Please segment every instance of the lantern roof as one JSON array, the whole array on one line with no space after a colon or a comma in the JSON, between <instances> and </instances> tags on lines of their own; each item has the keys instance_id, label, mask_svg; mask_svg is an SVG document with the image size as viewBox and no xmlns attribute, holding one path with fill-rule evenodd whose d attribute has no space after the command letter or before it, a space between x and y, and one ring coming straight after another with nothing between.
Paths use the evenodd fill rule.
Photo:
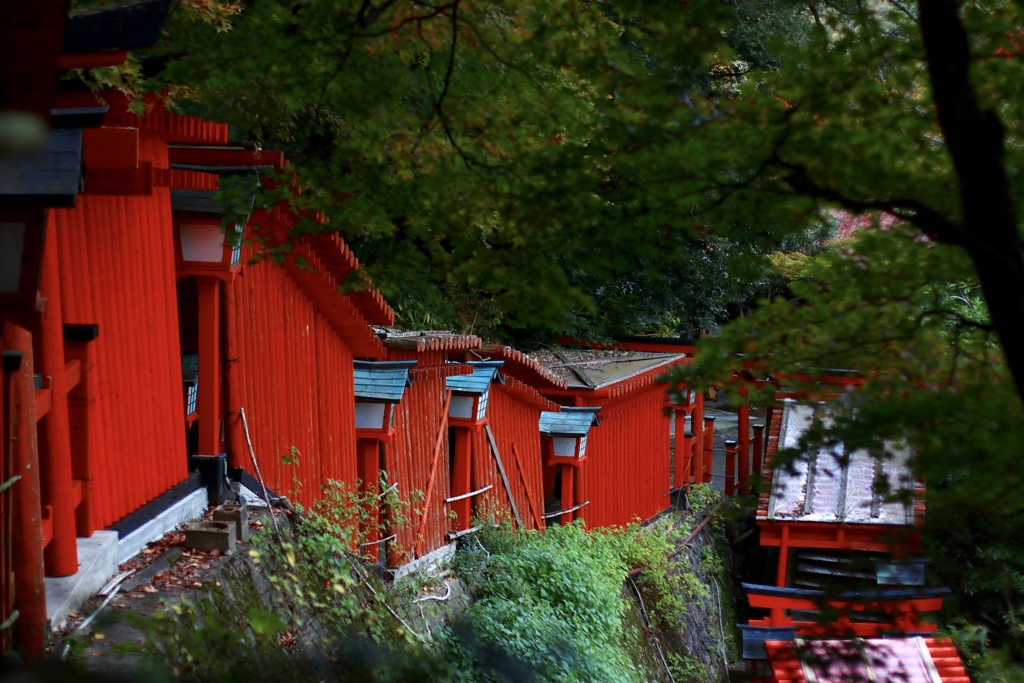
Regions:
<instances>
[{"instance_id":1,"label":"lantern roof","mask_svg":"<svg viewBox=\"0 0 1024 683\"><path fill-rule=\"evenodd\" d=\"M199 374L199 356L195 353L183 353L181 356L183 382L191 384L197 383Z\"/></svg>"},{"instance_id":2,"label":"lantern roof","mask_svg":"<svg viewBox=\"0 0 1024 683\"><path fill-rule=\"evenodd\" d=\"M74 206L81 186L82 170L82 153L83 131L78 128L49 131L46 149L16 157L6 157L0 161L0 205L9 208L31 208L51 206Z\"/></svg>"},{"instance_id":3,"label":"lantern roof","mask_svg":"<svg viewBox=\"0 0 1024 683\"><path fill-rule=\"evenodd\" d=\"M487 391L493 381L505 383L499 371L503 365L505 361L472 361L464 364L473 368L473 374L446 377L446 385L452 392L475 394L479 395Z\"/></svg>"},{"instance_id":4,"label":"lantern roof","mask_svg":"<svg viewBox=\"0 0 1024 683\"><path fill-rule=\"evenodd\" d=\"M417 361L369 361L355 360L354 365L354 375L355 397L359 399L382 402L399 403L403 397L405 388L411 385L409 374L411 368L416 365Z\"/></svg>"},{"instance_id":5,"label":"lantern roof","mask_svg":"<svg viewBox=\"0 0 1024 683\"><path fill-rule=\"evenodd\" d=\"M541 434L551 435L579 437L587 435L591 426L598 426L600 423L597 415L601 407L570 407L562 406L559 412L542 411L540 415L539 425Z\"/></svg>"}]
</instances>

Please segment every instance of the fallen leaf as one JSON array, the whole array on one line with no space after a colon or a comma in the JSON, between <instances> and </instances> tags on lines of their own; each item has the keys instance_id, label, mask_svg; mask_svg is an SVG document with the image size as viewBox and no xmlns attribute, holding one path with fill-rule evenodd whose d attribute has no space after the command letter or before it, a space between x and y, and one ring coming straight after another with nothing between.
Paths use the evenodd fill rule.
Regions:
<instances>
[{"instance_id":1,"label":"fallen leaf","mask_svg":"<svg viewBox=\"0 0 1024 683\"><path fill-rule=\"evenodd\" d=\"M153 594L158 592L158 591L155 587L151 586L144 586L139 589L139 590L146 593Z\"/></svg>"},{"instance_id":2,"label":"fallen leaf","mask_svg":"<svg viewBox=\"0 0 1024 683\"><path fill-rule=\"evenodd\" d=\"M99 632L95 633L94 634L94 639L97 640L102 640L106 637L103 633Z\"/></svg>"}]
</instances>

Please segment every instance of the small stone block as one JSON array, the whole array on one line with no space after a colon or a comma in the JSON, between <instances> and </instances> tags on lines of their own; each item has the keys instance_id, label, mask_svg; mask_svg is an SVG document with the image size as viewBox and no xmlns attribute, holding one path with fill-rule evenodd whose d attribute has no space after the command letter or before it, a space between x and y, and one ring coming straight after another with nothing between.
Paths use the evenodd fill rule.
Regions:
<instances>
[{"instance_id":1,"label":"small stone block","mask_svg":"<svg viewBox=\"0 0 1024 683\"><path fill-rule=\"evenodd\" d=\"M235 548L235 525L229 522L213 521L201 521L188 524L185 529L185 544L188 549L207 551L217 550L226 555L233 553Z\"/></svg>"},{"instance_id":2,"label":"small stone block","mask_svg":"<svg viewBox=\"0 0 1024 683\"><path fill-rule=\"evenodd\" d=\"M250 531L248 521L248 512L247 505L243 504L223 504L214 509L213 516L214 521L233 523L235 524L235 529L236 539L245 542L249 541Z\"/></svg>"}]
</instances>

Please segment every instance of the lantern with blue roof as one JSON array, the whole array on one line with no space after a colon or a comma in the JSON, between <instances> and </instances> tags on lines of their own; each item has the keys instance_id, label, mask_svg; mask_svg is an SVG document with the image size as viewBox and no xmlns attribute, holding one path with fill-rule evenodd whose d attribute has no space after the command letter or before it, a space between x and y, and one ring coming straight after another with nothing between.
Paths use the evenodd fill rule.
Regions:
<instances>
[{"instance_id":1,"label":"lantern with blue roof","mask_svg":"<svg viewBox=\"0 0 1024 683\"><path fill-rule=\"evenodd\" d=\"M545 411L541 413L539 425L541 434L551 438L551 463L577 464L586 457L587 436L591 427L599 425L597 414L601 407L569 407L563 406L559 412Z\"/></svg>"},{"instance_id":2,"label":"lantern with blue roof","mask_svg":"<svg viewBox=\"0 0 1024 683\"><path fill-rule=\"evenodd\" d=\"M356 427L360 438L373 437L381 438L390 435L394 428L395 406L402 400L406 386L410 386L409 370L416 365L416 361L393 361L381 362L355 360L354 365L355 407Z\"/></svg>"},{"instance_id":3,"label":"lantern with blue roof","mask_svg":"<svg viewBox=\"0 0 1024 683\"><path fill-rule=\"evenodd\" d=\"M504 361L475 361L466 363L473 369L472 374L451 376L446 379L447 387L452 393L449 409L449 424L453 426L463 426L476 427L486 422L490 387L493 381L505 382L499 371Z\"/></svg>"}]
</instances>

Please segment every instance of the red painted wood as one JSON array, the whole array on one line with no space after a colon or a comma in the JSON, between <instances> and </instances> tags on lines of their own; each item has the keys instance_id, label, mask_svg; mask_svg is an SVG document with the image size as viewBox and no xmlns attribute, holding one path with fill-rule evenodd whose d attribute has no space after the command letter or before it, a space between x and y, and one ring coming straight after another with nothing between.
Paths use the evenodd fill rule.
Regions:
<instances>
[{"instance_id":1,"label":"red painted wood","mask_svg":"<svg viewBox=\"0 0 1024 683\"><path fill-rule=\"evenodd\" d=\"M67 369L63 339L63 324L59 280L60 266L55 242L51 239L45 245L41 287L42 296L46 298L46 305L41 316L40 332L36 337L38 369L48 380L51 405L47 415L38 425L39 458L41 470L42 504L52 506L53 535L44 552L46 575L55 577L68 576L77 572L78 564L71 445L68 427Z\"/></svg>"},{"instance_id":2,"label":"red painted wood","mask_svg":"<svg viewBox=\"0 0 1024 683\"><path fill-rule=\"evenodd\" d=\"M736 490L737 467L741 454L738 444L732 441L727 441L725 448L725 471L724 492L726 496L731 496L735 494Z\"/></svg>"},{"instance_id":3,"label":"red painted wood","mask_svg":"<svg viewBox=\"0 0 1024 683\"><path fill-rule=\"evenodd\" d=\"M420 509L420 520L415 542L416 555L420 557L441 546L443 542L438 537L437 523L431 524L439 516L430 510L446 510L443 499L449 496L443 495L438 503L434 485L439 481L450 483L449 479L444 476L447 462L445 456L447 452L447 415L451 397L451 393L445 389L441 412L440 410L434 428L435 437L429 474L426 480L424 500ZM417 476L413 482L407 485L407 490L416 490L416 480L421 478ZM442 378L435 371L432 378L435 383ZM406 432L411 435L415 433L410 430ZM447 485L442 489L448 489ZM423 385L429 387L428 383ZM433 532L428 536L428 532Z\"/></svg>"},{"instance_id":4,"label":"red painted wood","mask_svg":"<svg viewBox=\"0 0 1024 683\"><path fill-rule=\"evenodd\" d=\"M740 387L739 392L743 402L738 409L738 444L737 451L738 455L737 466L738 488L740 495L749 495L750 453L750 428L748 394L748 388L745 382Z\"/></svg>"},{"instance_id":5,"label":"red painted wood","mask_svg":"<svg viewBox=\"0 0 1024 683\"><path fill-rule=\"evenodd\" d=\"M28 661L40 660L44 654L44 631L46 624L45 587L43 573L43 542L40 480L36 432L32 335L24 328L5 318L0 323L2 331L2 349L23 352L20 371L4 374L5 396L4 404L9 412L4 417L3 443L4 459L13 463L12 474L21 478L12 486L12 567L14 572L15 594L14 605L20 615L14 626L18 648Z\"/></svg>"},{"instance_id":6,"label":"red painted wood","mask_svg":"<svg viewBox=\"0 0 1024 683\"><path fill-rule=\"evenodd\" d=\"M709 485L712 481L713 456L714 442L715 418L711 416L704 416L703 421L703 464L701 481Z\"/></svg>"},{"instance_id":7,"label":"red painted wood","mask_svg":"<svg viewBox=\"0 0 1024 683\"><path fill-rule=\"evenodd\" d=\"M451 474L450 497L462 496L479 487L480 481L472 481L473 442L471 430L467 427L454 427L453 462L453 468ZM470 519L473 501L469 498L463 498L451 503L451 507L456 516L453 522L453 531L459 531L470 528Z\"/></svg>"},{"instance_id":8,"label":"red painted wood","mask_svg":"<svg viewBox=\"0 0 1024 683\"><path fill-rule=\"evenodd\" d=\"M169 189L156 187L150 196L81 196L76 208L51 210L60 266L60 295L65 323L99 324L99 338L82 349L68 349L68 353L84 360L85 384L72 391L69 419L75 477L88 481L78 516L79 534L109 525L183 480L187 474L181 395L181 369ZM140 161L166 168L166 144L143 132L140 141Z\"/></svg>"},{"instance_id":9,"label":"red painted wood","mask_svg":"<svg viewBox=\"0 0 1024 683\"><path fill-rule=\"evenodd\" d=\"M359 491L363 496L376 498L380 493L379 479L380 475L380 442L375 439L361 439L358 442L359 476ZM380 508L379 503L375 502L366 505L364 511L365 517L361 522L362 542L365 546L362 555L376 562L379 554L377 544L379 538Z\"/></svg>"},{"instance_id":10,"label":"red painted wood","mask_svg":"<svg viewBox=\"0 0 1024 683\"><path fill-rule=\"evenodd\" d=\"M764 457L764 448L765 444L764 435L764 425L755 425L753 428L753 449L751 471L759 476L762 472ZM763 484L759 487L764 490Z\"/></svg>"},{"instance_id":11,"label":"red painted wood","mask_svg":"<svg viewBox=\"0 0 1024 683\"><path fill-rule=\"evenodd\" d=\"M542 519L543 507L542 488L538 488L538 482L535 475L532 487L526 478L521 456L519 456L515 441L512 441L510 451L513 457L513 463L516 471L519 476L518 480L526 495L535 529L543 529L544 525Z\"/></svg>"},{"instance_id":12,"label":"red painted wood","mask_svg":"<svg viewBox=\"0 0 1024 683\"><path fill-rule=\"evenodd\" d=\"M138 168L102 168L92 169L86 168L83 173L82 192L87 195L129 195L148 196L155 187L153 169L152 165L147 162L140 162Z\"/></svg>"},{"instance_id":13,"label":"red painted wood","mask_svg":"<svg viewBox=\"0 0 1024 683\"><path fill-rule=\"evenodd\" d=\"M97 378L95 356L95 346L87 342L71 342L65 348L67 356L79 364L81 371L80 379L68 393L68 433L76 435L71 444L71 452L73 477L80 490L80 499L76 511L76 534L87 538L100 525L96 517L97 506L94 500L94 471L95 463L88 455L97 451L98 413L95 407L98 400Z\"/></svg>"},{"instance_id":14,"label":"red painted wood","mask_svg":"<svg viewBox=\"0 0 1024 683\"><path fill-rule=\"evenodd\" d=\"M225 450L230 468L245 468L248 461L240 410L242 398L241 391L241 381L239 376L240 352L236 298L236 289L228 284L221 288L221 304L224 333L222 340L223 390L225 430Z\"/></svg>"},{"instance_id":15,"label":"red painted wood","mask_svg":"<svg viewBox=\"0 0 1024 683\"><path fill-rule=\"evenodd\" d=\"M123 50L101 52L60 54L57 63L59 69L88 69L123 65L127 58L127 51Z\"/></svg>"},{"instance_id":16,"label":"red painted wood","mask_svg":"<svg viewBox=\"0 0 1024 683\"><path fill-rule=\"evenodd\" d=\"M578 468L562 464L561 473L560 510L567 510L574 507L575 477ZM560 522L564 525L570 523L574 517L575 513L571 512L562 514L559 518Z\"/></svg>"},{"instance_id":17,"label":"red painted wood","mask_svg":"<svg viewBox=\"0 0 1024 683\"><path fill-rule=\"evenodd\" d=\"M276 150L263 150L215 147L177 147L169 150L169 163L179 165L206 166L214 167L269 166L280 168L285 164L284 154Z\"/></svg>"},{"instance_id":18,"label":"red painted wood","mask_svg":"<svg viewBox=\"0 0 1024 683\"><path fill-rule=\"evenodd\" d=\"M198 453L204 455L213 455L223 452L220 436L220 420L222 412L221 392L220 333L220 281L215 278L196 278L199 294L199 344L198 348L199 364L199 372L197 406L199 430Z\"/></svg>"},{"instance_id":19,"label":"red painted wood","mask_svg":"<svg viewBox=\"0 0 1024 683\"><path fill-rule=\"evenodd\" d=\"M140 137L138 128L126 127L102 127L83 129L82 156L83 165L88 169L137 169L139 165L139 143Z\"/></svg>"}]
</instances>

